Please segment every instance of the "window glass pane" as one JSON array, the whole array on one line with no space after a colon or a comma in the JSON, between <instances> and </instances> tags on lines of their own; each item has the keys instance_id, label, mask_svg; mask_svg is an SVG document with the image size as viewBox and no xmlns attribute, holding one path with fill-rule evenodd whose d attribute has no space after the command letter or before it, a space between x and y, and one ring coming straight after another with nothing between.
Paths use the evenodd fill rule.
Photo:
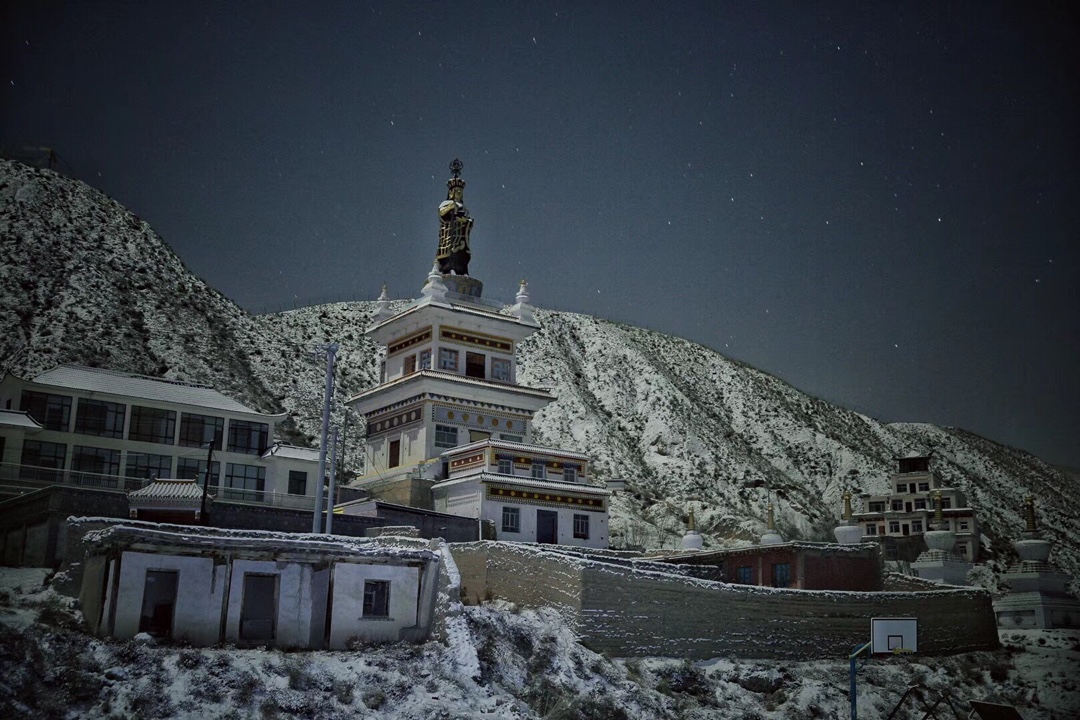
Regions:
<instances>
[{"instance_id":1,"label":"window glass pane","mask_svg":"<svg viewBox=\"0 0 1080 720\"><path fill-rule=\"evenodd\" d=\"M498 461L497 473L508 475L513 475L513 464L511 459L505 458L500 458Z\"/></svg>"},{"instance_id":2,"label":"window glass pane","mask_svg":"<svg viewBox=\"0 0 1080 720\"><path fill-rule=\"evenodd\" d=\"M403 366L403 370L406 375L416 372L416 355L409 355L404 358Z\"/></svg>"},{"instance_id":3,"label":"window glass pane","mask_svg":"<svg viewBox=\"0 0 1080 720\"><path fill-rule=\"evenodd\" d=\"M307 473L303 471L290 470L289 473L289 494L300 495L306 495Z\"/></svg>"},{"instance_id":4,"label":"window glass pane","mask_svg":"<svg viewBox=\"0 0 1080 720\"><path fill-rule=\"evenodd\" d=\"M126 406L118 403L79 398L78 402L75 427L75 433L115 438L122 438L124 425Z\"/></svg>"},{"instance_id":5,"label":"window glass pane","mask_svg":"<svg viewBox=\"0 0 1080 720\"><path fill-rule=\"evenodd\" d=\"M116 478L119 474L120 451L108 449L80 446L73 446L72 471L78 473L85 473L95 476L99 475L112 476L108 479L104 478L84 476L75 479L81 484L98 485L109 487L114 487L118 484Z\"/></svg>"},{"instance_id":6,"label":"window glass pane","mask_svg":"<svg viewBox=\"0 0 1080 720\"><path fill-rule=\"evenodd\" d=\"M427 369L431 369L431 365L432 355L431 350L421 350L419 357L419 365L421 370Z\"/></svg>"},{"instance_id":7,"label":"window glass pane","mask_svg":"<svg viewBox=\"0 0 1080 720\"><path fill-rule=\"evenodd\" d=\"M575 514L573 518L573 537L579 539L589 539L589 516L582 514Z\"/></svg>"},{"instance_id":8,"label":"window glass pane","mask_svg":"<svg viewBox=\"0 0 1080 720\"><path fill-rule=\"evenodd\" d=\"M453 349L445 348L439 348L439 369L456 372L458 368L458 351Z\"/></svg>"},{"instance_id":9,"label":"window glass pane","mask_svg":"<svg viewBox=\"0 0 1080 720\"><path fill-rule=\"evenodd\" d=\"M365 581L364 590L363 617L389 617L389 581L375 581L369 580Z\"/></svg>"},{"instance_id":10,"label":"window glass pane","mask_svg":"<svg viewBox=\"0 0 1080 720\"><path fill-rule=\"evenodd\" d=\"M172 456L128 452L125 470L125 477L134 478L172 478Z\"/></svg>"},{"instance_id":11,"label":"window glass pane","mask_svg":"<svg viewBox=\"0 0 1080 720\"><path fill-rule=\"evenodd\" d=\"M502 530L505 532L520 532L520 509L516 508L504 507L502 511Z\"/></svg>"},{"instance_id":12,"label":"window glass pane","mask_svg":"<svg viewBox=\"0 0 1080 720\"><path fill-rule=\"evenodd\" d=\"M197 479L201 484L204 480L206 468L206 461L188 457L189 458L178 458L177 462L176 479ZM212 488L217 486L220 475L220 462L214 460L211 467L211 474L208 486Z\"/></svg>"},{"instance_id":13,"label":"window glass pane","mask_svg":"<svg viewBox=\"0 0 1080 720\"><path fill-rule=\"evenodd\" d=\"M486 359L482 353L466 352L466 376L482 379L486 377L485 365Z\"/></svg>"},{"instance_id":14,"label":"window glass pane","mask_svg":"<svg viewBox=\"0 0 1080 720\"><path fill-rule=\"evenodd\" d=\"M572 467L564 467L563 474L563 480L566 482L577 482L577 472L576 468Z\"/></svg>"},{"instance_id":15,"label":"window glass pane","mask_svg":"<svg viewBox=\"0 0 1080 720\"><path fill-rule=\"evenodd\" d=\"M268 446L269 434L269 426L265 423L252 422L236 420L230 420L229 427L228 451L257 455L262 453Z\"/></svg>"},{"instance_id":16,"label":"window glass pane","mask_svg":"<svg viewBox=\"0 0 1080 720\"><path fill-rule=\"evenodd\" d=\"M21 398L20 409L26 412L40 424L49 430L68 431L72 404L72 397L23 390Z\"/></svg>"},{"instance_id":17,"label":"window glass pane","mask_svg":"<svg viewBox=\"0 0 1080 720\"><path fill-rule=\"evenodd\" d=\"M221 450L223 441L224 419L220 417L201 415L197 414L181 413L179 444L186 447L205 447L206 443L215 442L214 449Z\"/></svg>"},{"instance_id":18,"label":"window glass pane","mask_svg":"<svg viewBox=\"0 0 1080 720\"><path fill-rule=\"evenodd\" d=\"M62 444L29 440L25 440L23 444L19 474L20 479L44 482L61 482L66 456L67 445Z\"/></svg>"},{"instance_id":19,"label":"window glass pane","mask_svg":"<svg viewBox=\"0 0 1080 720\"><path fill-rule=\"evenodd\" d=\"M454 448L457 444L457 428L452 426L435 425L435 447L440 448Z\"/></svg>"},{"instance_id":20,"label":"window glass pane","mask_svg":"<svg viewBox=\"0 0 1080 720\"><path fill-rule=\"evenodd\" d=\"M739 566L737 569L737 582L741 584L752 584L753 580L752 571L752 566Z\"/></svg>"},{"instance_id":21,"label":"window glass pane","mask_svg":"<svg viewBox=\"0 0 1080 720\"><path fill-rule=\"evenodd\" d=\"M790 583L790 563L777 563L773 565L773 587L788 587Z\"/></svg>"},{"instance_id":22,"label":"window glass pane","mask_svg":"<svg viewBox=\"0 0 1080 720\"><path fill-rule=\"evenodd\" d=\"M515 442L519 443L523 442L523 436L515 434L501 433L499 437L502 440L509 442Z\"/></svg>"},{"instance_id":23,"label":"window glass pane","mask_svg":"<svg viewBox=\"0 0 1080 720\"><path fill-rule=\"evenodd\" d=\"M535 479L546 479L546 467L544 463L534 462L531 468L531 476Z\"/></svg>"},{"instance_id":24,"label":"window glass pane","mask_svg":"<svg viewBox=\"0 0 1080 720\"><path fill-rule=\"evenodd\" d=\"M264 498L263 494L265 483L265 467L230 463L226 463L224 499L239 500L251 502L262 502Z\"/></svg>"},{"instance_id":25,"label":"window glass pane","mask_svg":"<svg viewBox=\"0 0 1080 720\"><path fill-rule=\"evenodd\" d=\"M510 382L511 378L511 363L508 359L494 358L491 361L491 379L503 382Z\"/></svg>"},{"instance_id":26,"label":"window glass pane","mask_svg":"<svg viewBox=\"0 0 1080 720\"><path fill-rule=\"evenodd\" d=\"M131 422L128 436L130 440L174 445L176 415L175 411L137 406L132 406Z\"/></svg>"}]
</instances>

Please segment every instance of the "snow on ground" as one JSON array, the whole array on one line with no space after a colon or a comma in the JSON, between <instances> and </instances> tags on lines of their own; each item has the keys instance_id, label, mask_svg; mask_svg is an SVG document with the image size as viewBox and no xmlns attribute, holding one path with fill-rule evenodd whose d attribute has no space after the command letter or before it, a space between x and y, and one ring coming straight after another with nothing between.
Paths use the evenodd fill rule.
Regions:
<instances>
[{"instance_id":1,"label":"snow on ground","mask_svg":"<svg viewBox=\"0 0 1080 720\"><path fill-rule=\"evenodd\" d=\"M98 639L81 632L74 602L52 592L46 570L0 568L0 718L103 718L114 717L194 718L385 718L448 720L459 718L552 719L693 718L755 719L848 717L848 664L845 658L800 663L720 658L698 663L664 658L612 659L583 648L557 611L524 609L502 602L457 609L457 631L449 643L372 645L341 652L286 652L225 646L209 648ZM969 698L1016 704L1027 720L1073 720L1080 710L1080 633L1061 631L1003 631L1003 650L943 657L903 656L870 659L858 673L859 716L865 720L885 719L908 685L921 685L930 703L943 691L964 718ZM912 704L899 712L896 720L910 720L924 716L920 705ZM472 644L476 660L461 662L465 651Z\"/></svg>"}]
</instances>

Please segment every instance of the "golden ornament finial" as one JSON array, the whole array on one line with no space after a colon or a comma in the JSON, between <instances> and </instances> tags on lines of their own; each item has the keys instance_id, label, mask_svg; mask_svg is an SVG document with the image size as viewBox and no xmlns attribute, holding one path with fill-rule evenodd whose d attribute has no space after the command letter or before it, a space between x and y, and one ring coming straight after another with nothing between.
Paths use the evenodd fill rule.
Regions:
<instances>
[{"instance_id":1,"label":"golden ornament finial","mask_svg":"<svg viewBox=\"0 0 1080 720\"><path fill-rule=\"evenodd\" d=\"M850 520L852 516L852 507L851 502L852 496L850 491L845 491L843 495L844 504L843 517L844 520Z\"/></svg>"},{"instance_id":2,"label":"golden ornament finial","mask_svg":"<svg viewBox=\"0 0 1080 720\"><path fill-rule=\"evenodd\" d=\"M775 531L775 526L774 507L771 501L768 505L768 530Z\"/></svg>"},{"instance_id":3,"label":"golden ornament finial","mask_svg":"<svg viewBox=\"0 0 1080 720\"><path fill-rule=\"evenodd\" d=\"M943 524L943 517L942 498L940 490L936 490L934 494L935 512L935 524L939 526Z\"/></svg>"},{"instance_id":4,"label":"golden ornament finial","mask_svg":"<svg viewBox=\"0 0 1080 720\"><path fill-rule=\"evenodd\" d=\"M696 524L694 512L692 509L689 511L688 530L692 531L696 530Z\"/></svg>"}]
</instances>

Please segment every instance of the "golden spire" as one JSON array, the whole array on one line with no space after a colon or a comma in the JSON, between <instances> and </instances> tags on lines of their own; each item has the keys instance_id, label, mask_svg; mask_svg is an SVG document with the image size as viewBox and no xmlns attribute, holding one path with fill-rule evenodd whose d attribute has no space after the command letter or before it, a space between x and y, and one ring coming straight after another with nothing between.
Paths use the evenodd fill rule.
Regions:
<instances>
[{"instance_id":1,"label":"golden spire","mask_svg":"<svg viewBox=\"0 0 1080 720\"><path fill-rule=\"evenodd\" d=\"M852 507L851 502L852 496L850 491L845 491L843 495L844 504L843 517L844 520L851 520L852 514Z\"/></svg>"},{"instance_id":2,"label":"golden spire","mask_svg":"<svg viewBox=\"0 0 1080 720\"><path fill-rule=\"evenodd\" d=\"M1037 532L1037 527L1035 514L1034 499L1034 495L1026 495L1024 503L1025 508L1026 532L1032 533Z\"/></svg>"},{"instance_id":3,"label":"golden spire","mask_svg":"<svg viewBox=\"0 0 1080 720\"><path fill-rule=\"evenodd\" d=\"M768 502L768 530L772 531L776 530L775 524L774 509L772 502Z\"/></svg>"},{"instance_id":4,"label":"golden spire","mask_svg":"<svg viewBox=\"0 0 1080 720\"><path fill-rule=\"evenodd\" d=\"M694 512L692 509L689 511L688 530L692 531L696 531L696 524Z\"/></svg>"},{"instance_id":5,"label":"golden spire","mask_svg":"<svg viewBox=\"0 0 1080 720\"><path fill-rule=\"evenodd\" d=\"M943 517L942 498L940 490L935 490L934 495L935 512L934 519L935 525L940 527L943 523Z\"/></svg>"}]
</instances>

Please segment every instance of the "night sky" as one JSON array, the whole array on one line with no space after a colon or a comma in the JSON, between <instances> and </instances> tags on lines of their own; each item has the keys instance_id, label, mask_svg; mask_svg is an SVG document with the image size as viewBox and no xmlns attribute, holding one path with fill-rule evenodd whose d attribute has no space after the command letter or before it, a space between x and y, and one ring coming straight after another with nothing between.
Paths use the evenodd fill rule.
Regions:
<instances>
[{"instance_id":1,"label":"night sky","mask_svg":"<svg viewBox=\"0 0 1080 720\"><path fill-rule=\"evenodd\" d=\"M74 175L98 187L150 222L195 273L249 310L263 312L346 299L375 299L384 280L395 298L416 296L436 252L438 206L454 156L464 161L465 201L475 221L471 274L485 282L485 296L510 301L522 276L540 307L588 313L685 337L779 376L805 391L887 421L919 421L958 426L1034 452L1047 460L1080 467L1080 213L1075 16L1058 4L918 3L468 3L46 3L26 1L0 9L0 147L52 146Z\"/></svg>"}]
</instances>

